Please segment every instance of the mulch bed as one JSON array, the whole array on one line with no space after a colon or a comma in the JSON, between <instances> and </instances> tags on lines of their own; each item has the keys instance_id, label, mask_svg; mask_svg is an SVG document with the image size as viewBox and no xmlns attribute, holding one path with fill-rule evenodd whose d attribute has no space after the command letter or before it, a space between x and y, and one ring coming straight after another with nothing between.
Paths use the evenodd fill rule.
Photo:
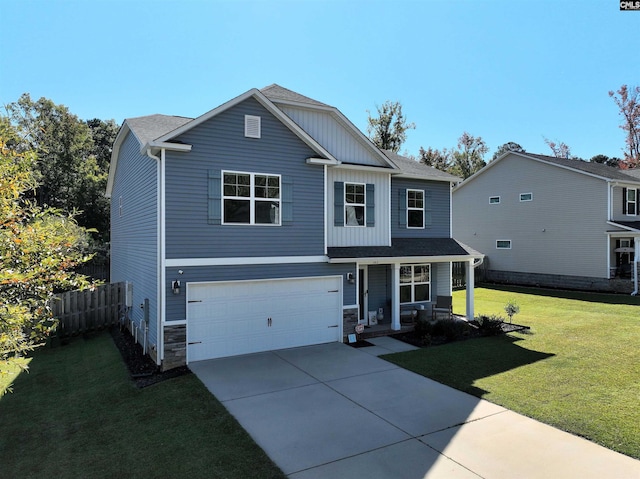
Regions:
<instances>
[{"instance_id":1,"label":"mulch bed","mask_svg":"<svg viewBox=\"0 0 640 479\"><path fill-rule=\"evenodd\" d=\"M143 354L143 350L141 345L136 343L131 334L127 330L122 330L118 327L112 327L110 331L115 344L119 350L128 369L132 380L137 387L142 388L152 385L165 380L181 376L186 374L190 374L190 370L185 366L180 367L163 372L148 355Z\"/></svg>"}]
</instances>

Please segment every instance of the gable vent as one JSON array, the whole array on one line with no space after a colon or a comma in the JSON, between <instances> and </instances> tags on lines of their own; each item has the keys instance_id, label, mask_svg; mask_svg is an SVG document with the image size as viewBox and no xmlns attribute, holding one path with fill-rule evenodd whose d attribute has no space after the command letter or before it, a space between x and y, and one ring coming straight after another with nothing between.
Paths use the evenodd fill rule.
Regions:
<instances>
[{"instance_id":1,"label":"gable vent","mask_svg":"<svg viewBox=\"0 0 640 479\"><path fill-rule=\"evenodd\" d=\"M261 138L261 117L257 116L245 115L245 137L254 138Z\"/></svg>"}]
</instances>

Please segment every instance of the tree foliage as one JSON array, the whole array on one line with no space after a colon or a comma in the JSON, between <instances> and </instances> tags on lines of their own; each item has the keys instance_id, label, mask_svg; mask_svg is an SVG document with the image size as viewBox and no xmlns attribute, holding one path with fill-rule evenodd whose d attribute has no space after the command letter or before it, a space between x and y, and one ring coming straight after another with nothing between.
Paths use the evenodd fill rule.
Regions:
<instances>
[{"instance_id":1,"label":"tree foliage","mask_svg":"<svg viewBox=\"0 0 640 479\"><path fill-rule=\"evenodd\" d=\"M457 149L452 154L452 165L450 169L450 173L466 179L485 166L484 156L489 149L484 141L480 136L475 137L464 131L458 140Z\"/></svg>"},{"instance_id":2,"label":"tree foliage","mask_svg":"<svg viewBox=\"0 0 640 479\"><path fill-rule=\"evenodd\" d=\"M81 226L97 230L96 239L100 242L107 242L109 235L109 204L104 194L107 180L111 147L117 133L117 126L113 120L107 122L97 119L84 122L70 112L66 106L56 104L45 97L33 102L29 94L23 94L18 100L6 106L7 116L19 135L16 151L33 151L39 159L35 168L40 179L35 195L38 205L54 207L70 213L77 212L76 219Z\"/></svg>"},{"instance_id":3,"label":"tree foliage","mask_svg":"<svg viewBox=\"0 0 640 479\"><path fill-rule=\"evenodd\" d=\"M415 123L408 123L402 111L402 105L398 102L392 102L388 100L380 107L376 106L378 115L375 119L368 110L368 122L367 131L372 142L379 148L385 150L390 150L397 153L406 139L406 131L410 129L415 129Z\"/></svg>"},{"instance_id":4,"label":"tree foliage","mask_svg":"<svg viewBox=\"0 0 640 479\"><path fill-rule=\"evenodd\" d=\"M451 152L445 148L441 150L433 149L430 147L426 150L422 147L420 147L418 160L422 163L442 171L449 171L451 167Z\"/></svg>"},{"instance_id":5,"label":"tree foliage","mask_svg":"<svg viewBox=\"0 0 640 479\"><path fill-rule=\"evenodd\" d=\"M511 152L517 152L524 153L525 151L522 146L517 143L513 142L507 142L500 146L494 153L492 157L492 161L503 155L504 153Z\"/></svg>"},{"instance_id":6,"label":"tree foliage","mask_svg":"<svg viewBox=\"0 0 640 479\"><path fill-rule=\"evenodd\" d=\"M24 146L6 118L0 118L0 367L3 361L12 361L18 356L24 355L48 336L55 326L48 304L54 292L88 286L86 278L72 272L74 267L91 259L87 253L88 239L87 231L78 225L73 217L54 208L38 206L32 197L32 192L38 185L37 158L34 152L27 150L18 151L17 146Z\"/></svg>"},{"instance_id":7,"label":"tree foliage","mask_svg":"<svg viewBox=\"0 0 640 479\"><path fill-rule=\"evenodd\" d=\"M619 113L623 119L622 123L619 127L625 131L626 136L625 140L626 148L624 151L624 160L620 165L626 168L637 168L640 164L640 86L630 87L623 85L615 92L609 90L609 95L620 109Z\"/></svg>"},{"instance_id":8,"label":"tree foliage","mask_svg":"<svg viewBox=\"0 0 640 479\"><path fill-rule=\"evenodd\" d=\"M563 158L568 159L572 158L571 152L569 146L563 142L557 142L544 138L545 142L553 152L553 156L557 158Z\"/></svg>"},{"instance_id":9,"label":"tree foliage","mask_svg":"<svg viewBox=\"0 0 640 479\"><path fill-rule=\"evenodd\" d=\"M594 163L598 163L617 168L621 162L620 158L613 157L609 157L603 154L599 154L592 157L589 161Z\"/></svg>"}]
</instances>

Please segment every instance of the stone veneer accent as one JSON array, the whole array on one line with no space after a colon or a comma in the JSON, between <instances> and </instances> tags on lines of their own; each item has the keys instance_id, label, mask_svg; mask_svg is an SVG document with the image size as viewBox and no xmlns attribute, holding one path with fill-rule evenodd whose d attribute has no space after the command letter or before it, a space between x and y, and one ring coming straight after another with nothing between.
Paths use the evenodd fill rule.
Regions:
<instances>
[{"instance_id":1,"label":"stone veneer accent","mask_svg":"<svg viewBox=\"0 0 640 479\"><path fill-rule=\"evenodd\" d=\"M164 371L186 365L186 325L182 324L183 325L164 325L164 359L162 365L162 370Z\"/></svg>"},{"instance_id":2,"label":"stone veneer accent","mask_svg":"<svg viewBox=\"0 0 640 479\"><path fill-rule=\"evenodd\" d=\"M343 309L343 339L346 339L349 334L355 333L355 327L358 322L358 308L353 308Z\"/></svg>"},{"instance_id":3,"label":"stone veneer accent","mask_svg":"<svg viewBox=\"0 0 640 479\"><path fill-rule=\"evenodd\" d=\"M503 284L509 284L549 288L607 292L624 293L630 294L634 288L633 280L616 278L614 279L561 275L531 273L491 270L484 270L482 276L482 281Z\"/></svg>"}]
</instances>

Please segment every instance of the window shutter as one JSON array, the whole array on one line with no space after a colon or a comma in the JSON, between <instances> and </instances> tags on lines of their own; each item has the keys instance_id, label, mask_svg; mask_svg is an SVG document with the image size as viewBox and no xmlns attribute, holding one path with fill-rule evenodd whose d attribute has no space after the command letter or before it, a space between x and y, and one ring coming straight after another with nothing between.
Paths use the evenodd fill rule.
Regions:
<instances>
[{"instance_id":1,"label":"window shutter","mask_svg":"<svg viewBox=\"0 0 640 479\"><path fill-rule=\"evenodd\" d=\"M208 224L219 225L221 224L221 170L208 170Z\"/></svg>"},{"instance_id":2,"label":"window shutter","mask_svg":"<svg viewBox=\"0 0 640 479\"><path fill-rule=\"evenodd\" d=\"M627 214L627 188L623 188L622 190L623 198L623 214Z\"/></svg>"},{"instance_id":3,"label":"window shutter","mask_svg":"<svg viewBox=\"0 0 640 479\"><path fill-rule=\"evenodd\" d=\"M366 193L366 226L371 227L375 226L375 184L367 184L365 189Z\"/></svg>"},{"instance_id":4,"label":"window shutter","mask_svg":"<svg viewBox=\"0 0 640 479\"><path fill-rule=\"evenodd\" d=\"M399 227L407 227L407 220L406 216L407 216L406 210L407 202L407 194L405 188L401 188L398 190L399 196L398 205Z\"/></svg>"},{"instance_id":5,"label":"window shutter","mask_svg":"<svg viewBox=\"0 0 640 479\"><path fill-rule=\"evenodd\" d=\"M289 177L282 177L282 215L281 220L283 225L289 225L293 223L293 180Z\"/></svg>"},{"instance_id":6,"label":"window shutter","mask_svg":"<svg viewBox=\"0 0 640 479\"><path fill-rule=\"evenodd\" d=\"M424 220L425 228L432 225L432 191L425 191L424 196L424 216L425 214Z\"/></svg>"},{"instance_id":7,"label":"window shutter","mask_svg":"<svg viewBox=\"0 0 640 479\"><path fill-rule=\"evenodd\" d=\"M344 182L334 182L334 226L344 226Z\"/></svg>"}]
</instances>

